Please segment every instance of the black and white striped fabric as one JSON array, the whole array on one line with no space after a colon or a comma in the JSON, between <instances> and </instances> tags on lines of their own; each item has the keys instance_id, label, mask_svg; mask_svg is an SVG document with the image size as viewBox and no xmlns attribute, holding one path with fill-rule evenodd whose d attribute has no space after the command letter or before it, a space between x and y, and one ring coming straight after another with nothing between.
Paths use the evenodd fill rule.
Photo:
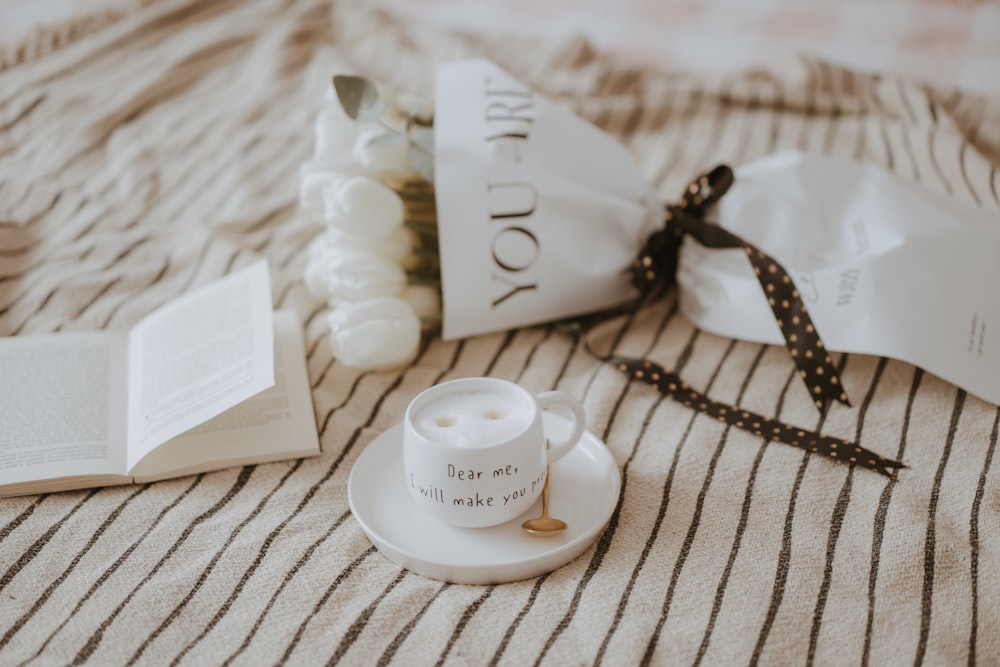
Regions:
<instances>
[{"instance_id":1,"label":"black and white striped fabric","mask_svg":"<svg viewBox=\"0 0 1000 667\"><path fill-rule=\"evenodd\" d=\"M779 70L708 79L607 61L579 41L553 45L458 34L407 23L354 4L299 0L156 0L44 56L0 71L0 335L127 327L162 302L265 256L271 264L275 306L295 308L305 322L310 376L323 454L315 458L231 469L147 485L0 499L0 664L555 664L996 664L1000 651L1000 465L994 465L1000 410L906 363L859 355L832 355L852 406L835 403L820 417L785 348L719 338L696 330L679 314L674 293L616 322L612 353L669 367L711 399L851 442L906 465L894 480L779 444L692 411L597 358L555 326L534 327L451 342L429 339L412 365L392 372L357 372L334 363L324 337L323 309L300 285L306 244L319 231L296 215L297 167L312 151L312 122L333 72L358 72L404 90L430 92L437 59L481 54L621 139L665 201L715 163L740 164L778 149L795 148L869 160L932 188L1000 213L1000 101L804 60ZM604 532L579 559L536 579L491 586L449 585L403 570L374 549L349 511L345 490L352 465L373 438L399 421L410 398L432 383L473 374L512 378L535 392L558 387L583 399L591 431L606 442L623 475L620 500Z\"/></svg>"}]
</instances>

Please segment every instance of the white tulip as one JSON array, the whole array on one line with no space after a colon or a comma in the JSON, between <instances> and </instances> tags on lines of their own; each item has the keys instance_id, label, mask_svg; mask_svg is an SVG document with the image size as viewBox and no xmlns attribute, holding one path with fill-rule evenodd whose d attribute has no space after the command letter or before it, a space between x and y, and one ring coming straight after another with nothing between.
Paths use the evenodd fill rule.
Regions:
<instances>
[{"instance_id":1,"label":"white tulip","mask_svg":"<svg viewBox=\"0 0 1000 667\"><path fill-rule=\"evenodd\" d=\"M400 298L407 302L422 321L432 321L438 319L442 312L440 290L428 285L408 285L401 293Z\"/></svg>"},{"instance_id":2,"label":"white tulip","mask_svg":"<svg viewBox=\"0 0 1000 667\"><path fill-rule=\"evenodd\" d=\"M314 238L307 247L307 254L310 259L332 252L366 252L380 255L389 258L407 268L415 262L412 251L417 239L414 231L406 226L400 226L386 239L376 239L346 232L334 227L329 227Z\"/></svg>"},{"instance_id":3,"label":"white tulip","mask_svg":"<svg viewBox=\"0 0 1000 667\"><path fill-rule=\"evenodd\" d=\"M341 230L358 235L381 239L387 238L403 223L405 212L402 200L396 192L375 180L364 176L359 176L323 188L325 207L325 219L328 224Z\"/></svg>"},{"instance_id":4,"label":"white tulip","mask_svg":"<svg viewBox=\"0 0 1000 667\"><path fill-rule=\"evenodd\" d=\"M401 299L394 297L380 297L357 302L338 305L326 320L331 330L329 341L333 355L347 366L371 369L383 369L408 363L416 356L420 340L420 324L411 307Z\"/></svg>"},{"instance_id":5,"label":"white tulip","mask_svg":"<svg viewBox=\"0 0 1000 667\"><path fill-rule=\"evenodd\" d=\"M311 161L302 164L299 169L299 207L311 221L324 221L326 206L325 192L328 190L334 192L346 181L361 174L364 170L356 163L348 159L339 162L331 160L321 161Z\"/></svg>"},{"instance_id":6,"label":"white tulip","mask_svg":"<svg viewBox=\"0 0 1000 667\"><path fill-rule=\"evenodd\" d=\"M353 148L353 153L357 161L367 169L377 174L381 180L392 182L400 182L420 176L411 166L409 160L409 142L405 136L391 133L378 126L365 127L358 135Z\"/></svg>"},{"instance_id":7,"label":"white tulip","mask_svg":"<svg viewBox=\"0 0 1000 667\"><path fill-rule=\"evenodd\" d=\"M347 115L338 103L325 105L317 114L314 126L315 133L314 160L341 160L351 155L358 137L360 129L356 122Z\"/></svg>"},{"instance_id":8,"label":"white tulip","mask_svg":"<svg viewBox=\"0 0 1000 667\"><path fill-rule=\"evenodd\" d=\"M304 272L303 280L307 289L314 297L332 302L359 301L380 296L394 296L399 294L406 285L406 273L400 265L387 257L367 252L346 252L330 252L317 256L309 261Z\"/></svg>"}]
</instances>

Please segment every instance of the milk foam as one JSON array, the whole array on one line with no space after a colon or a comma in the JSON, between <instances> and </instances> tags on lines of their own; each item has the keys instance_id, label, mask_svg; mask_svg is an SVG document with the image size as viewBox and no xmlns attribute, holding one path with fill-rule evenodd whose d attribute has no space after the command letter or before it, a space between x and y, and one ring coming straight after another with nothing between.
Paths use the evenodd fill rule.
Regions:
<instances>
[{"instance_id":1,"label":"milk foam","mask_svg":"<svg viewBox=\"0 0 1000 667\"><path fill-rule=\"evenodd\" d=\"M511 396L500 393L479 391L448 394L435 399L420 409L412 418L415 429L428 439L450 446L468 448L485 447L506 441L520 433L529 425L533 408Z\"/></svg>"}]
</instances>

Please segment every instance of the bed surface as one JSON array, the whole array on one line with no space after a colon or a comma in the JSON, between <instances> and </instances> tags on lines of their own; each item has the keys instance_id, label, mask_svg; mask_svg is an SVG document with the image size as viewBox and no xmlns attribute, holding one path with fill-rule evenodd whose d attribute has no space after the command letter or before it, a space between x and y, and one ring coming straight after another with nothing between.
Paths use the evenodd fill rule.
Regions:
<instances>
[{"instance_id":1,"label":"bed surface","mask_svg":"<svg viewBox=\"0 0 1000 667\"><path fill-rule=\"evenodd\" d=\"M539 29L517 31L512 14L461 14L452 3L359 3L161 0L116 6L77 25L59 16L0 71L0 336L127 327L161 303L263 257L270 261L274 306L295 309L303 322L321 457L231 469L144 485L0 499L0 663L5 664L793 664L995 664L1000 656L1000 474L995 458L1000 409L906 363L862 355L835 355L854 406L835 406L821 419L784 349L699 333L676 309L676 293L637 312L621 328L616 351L660 362L714 398L860 444L907 464L896 481L727 428L626 378L556 326L541 326L448 342L432 338L410 366L368 373L336 364L325 341L324 307L301 286L307 244L319 229L297 213L298 166L312 154L312 123L333 73L351 70L415 94L431 90L435 61L482 55L604 129L633 151L642 172L664 200L674 200L697 174L721 161L736 165L780 149L795 148L866 160L1000 215L1000 92L996 70L997 3L889 3L874 14L897 28L865 63L835 57L835 39L815 40L822 55L774 53L734 56L718 67L692 65L690 41L672 41L678 55L655 57L656 34L635 39L594 2L579 19L590 40L552 28L568 3L533 3ZM559 387L582 398L591 432L605 443L621 475L621 492L607 525L581 556L545 575L498 585L447 584L406 571L374 547L348 508L350 469L372 442L399 422L409 400L431 383L474 374L514 379L535 392ZM954 38L938 58L932 46L909 56L907 27L935 22ZM728 35L735 19L715 13L697 19ZM646 22L647 3L632 2L632 21ZM476 32L487 19L497 32Z\"/></svg>"}]
</instances>

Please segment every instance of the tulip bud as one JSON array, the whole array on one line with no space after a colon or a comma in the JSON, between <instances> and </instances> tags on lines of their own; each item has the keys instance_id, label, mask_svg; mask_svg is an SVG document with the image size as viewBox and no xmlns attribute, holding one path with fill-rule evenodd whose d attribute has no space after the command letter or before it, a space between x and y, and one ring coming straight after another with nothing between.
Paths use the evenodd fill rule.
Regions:
<instances>
[{"instance_id":1,"label":"tulip bud","mask_svg":"<svg viewBox=\"0 0 1000 667\"><path fill-rule=\"evenodd\" d=\"M408 363L416 356L420 340L420 324L412 309L407 303L396 297L380 297L362 301L338 305L326 319L331 330L329 338L332 354L346 366L372 369L383 369Z\"/></svg>"},{"instance_id":2,"label":"tulip bud","mask_svg":"<svg viewBox=\"0 0 1000 667\"><path fill-rule=\"evenodd\" d=\"M392 134L379 127L364 128L358 135L353 148L355 159L368 170L378 175L380 180L392 182L401 182L419 176L410 165L409 158L410 147L407 138L401 134Z\"/></svg>"},{"instance_id":3,"label":"tulip bud","mask_svg":"<svg viewBox=\"0 0 1000 667\"><path fill-rule=\"evenodd\" d=\"M326 208L325 195L326 190L335 191L346 181L360 174L362 170L356 163L349 160L329 160L327 161L313 161L302 164L299 169L299 204L300 208L310 220L320 221L324 220Z\"/></svg>"},{"instance_id":4,"label":"tulip bud","mask_svg":"<svg viewBox=\"0 0 1000 667\"><path fill-rule=\"evenodd\" d=\"M327 160L339 160L346 156L350 155L360 133L360 129L354 120L347 116L338 103L325 105L317 114L314 126L315 137L314 152L314 160L320 161Z\"/></svg>"},{"instance_id":5,"label":"tulip bud","mask_svg":"<svg viewBox=\"0 0 1000 667\"><path fill-rule=\"evenodd\" d=\"M375 239L346 232L334 227L329 227L314 238L307 247L307 255L311 260L328 253L349 252L363 252L381 255L398 263L405 268L413 263L412 251L416 241L416 233L407 226L400 226L386 239Z\"/></svg>"},{"instance_id":6,"label":"tulip bud","mask_svg":"<svg viewBox=\"0 0 1000 667\"><path fill-rule=\"evenodd\" d=\"M400 297L409 304L421 321L430 322L438 321L442 313L440 292L436 288L426 285L408 285L402 292Z\"/></svg>"},{"instance_id":7,"label":"tulip bud","mask_svg":"<svg viewBox=\"0 0 1000 667\"><path fill-rule=\"evenodd\" d=\"M310 260L306 267L303 278L306 288L314 297L334 302L346 301L351 302L382 296L398 295L406 285L406 273L399 264L385 257L373 253L344 251L326 253Z\"/></svg>"},{"instance_id":8,"label":"tulip bud","mask_svg":"<svg viewBox=\"0 0 1000 667\"><path fill-rule=\"evenodd\" d=\"M386 238L402 225L405 212L402 200L393 190L370 178L359 176L333 186L324 188L323 192L325 203L325 219L328 224L341 230L355 234L379 239Z\"/></svg>"}]
</instances>

